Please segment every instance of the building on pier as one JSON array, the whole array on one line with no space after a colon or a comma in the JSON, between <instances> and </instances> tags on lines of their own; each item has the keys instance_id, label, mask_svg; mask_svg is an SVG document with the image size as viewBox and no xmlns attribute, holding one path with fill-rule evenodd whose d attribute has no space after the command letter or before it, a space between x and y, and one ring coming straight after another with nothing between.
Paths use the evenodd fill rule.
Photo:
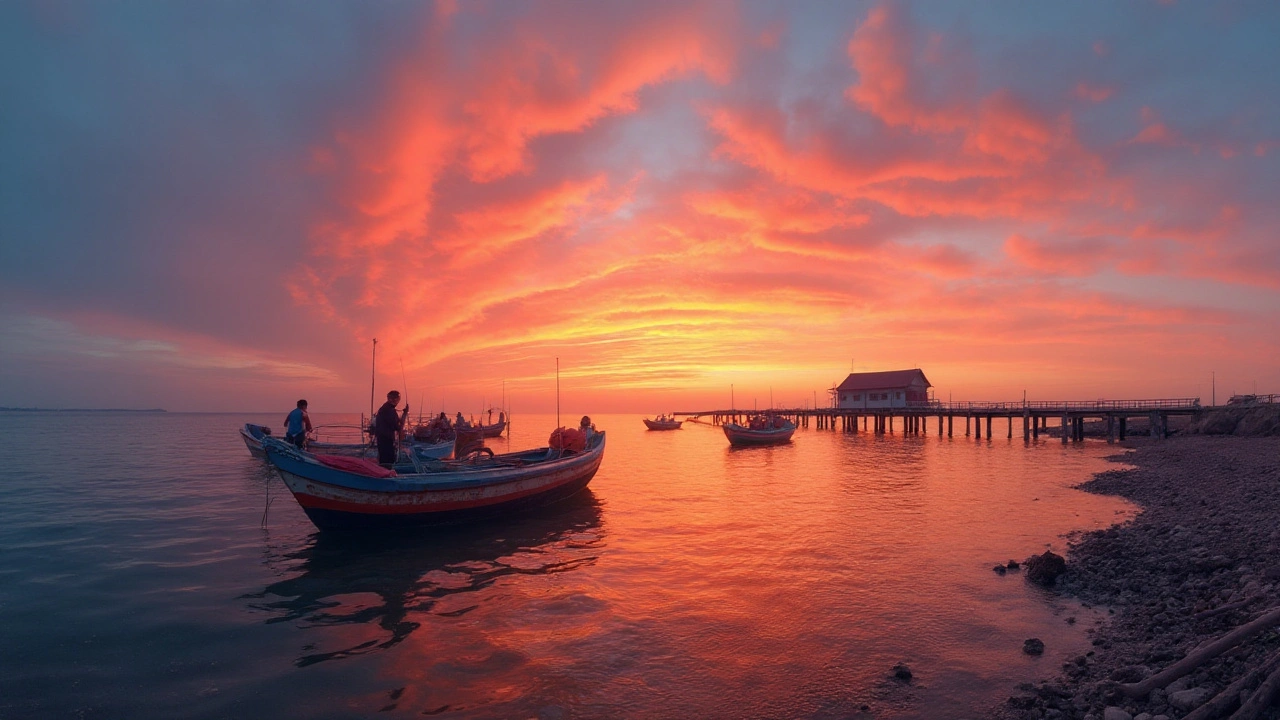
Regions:
<instances>
[{"instance_id":1,"label":"building on pier","mask_svg":"<svg viewBox=\"0 0 1280 720\"><path fill-rule=\"evenodd\" d=\"M929 403L928 390L932 386L920 369L861 373L851 373L840 385L833 389L836 407L842 409L869 409L902 408Z\"/></svg>"}]
</instances>

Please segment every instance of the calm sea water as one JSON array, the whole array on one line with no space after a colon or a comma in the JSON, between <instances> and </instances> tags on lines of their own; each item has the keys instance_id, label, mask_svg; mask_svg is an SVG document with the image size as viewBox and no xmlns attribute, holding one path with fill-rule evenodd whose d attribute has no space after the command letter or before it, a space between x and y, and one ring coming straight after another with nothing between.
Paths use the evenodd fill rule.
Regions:
<instances>
[{"instance_id":1,"label":"calm sea water","mask_svg":"<svg viewBox=\"0 0 1280 720\"><path fill-rule=\"evenodd\" d=\"M1122 502L1069 489L1110 464L1105 443L1064 447L1057 441L885 436L801 429L790 446L732 450L717 427L689 424L676 432L647 432L637 416L596 416L609 441L603 466L586 493L558 507L493 525L356 541L319 535L271 470L248 455L235 430L246 421L278 426L285 411L273 414L0 413L0 659L0 717L155 718L411 718L978 718L1021 682L1054 675L1063 657L1085 650L1093 615L1030 587L1018 573L997 577L992 564L1066 545L1062 534L1123 521L1134 509ZM499 450L545 445L555 418L518 416ZM1026 638L1044 639L1047 653L1038 659L1020 652ZM916 673L910 685L889 678L899 661ZM323 423L351 418L315 415Z\"/></svg>"}]
</instances>

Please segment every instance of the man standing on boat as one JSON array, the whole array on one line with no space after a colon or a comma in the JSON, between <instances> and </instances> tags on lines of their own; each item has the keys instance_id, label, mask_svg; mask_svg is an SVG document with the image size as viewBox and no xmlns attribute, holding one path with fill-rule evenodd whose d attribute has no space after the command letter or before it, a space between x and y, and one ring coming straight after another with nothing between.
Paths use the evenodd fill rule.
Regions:
<instances>
[{"instance_id":1,"label":"man standing on boat","mask_svg":"<svg viewBox=\"0 0 1280 720\"><path fill-rule=\"evenodd\" d=\"M297 406L285 417L286 441L301 449L306 449L307 433L313 429L307 411L308 404L305 399L297 400Z\"/></svg>"},{"instance_id":2,"label":"man standing on boat","mask_svg":"<svg viewBox=\"0 0 1280 720\"><path fill-rule=\"evenodd\" d=\"M398 452L397 443L398 436L403 429L409 412L409 407L407 403L403 409L403 414L397 414L396 408L400 401L400 392L393 390L387 393L387 401L376 413L374 430L378 449L379 463L386 467L392 467L396 460Z\"/></svg>"}]
</instances>

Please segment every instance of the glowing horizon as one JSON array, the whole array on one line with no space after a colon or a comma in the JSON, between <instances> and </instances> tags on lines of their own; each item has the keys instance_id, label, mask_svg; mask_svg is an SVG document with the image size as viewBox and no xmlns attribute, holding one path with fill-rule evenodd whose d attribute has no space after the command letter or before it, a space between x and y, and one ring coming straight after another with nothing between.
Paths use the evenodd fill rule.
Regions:
<instances>
[{"instance_id":1,"label":"glowing horizon","mask_svg":"<svg viewBox=\"0 0 1280 720\"><path fill-rule=\"evenodd\" d=\"M1280 161L1280 111L1270 79L1233 69L1274 65L1280 9L1264 4L1216 8L1166 2L1003 8L923 2L790 7L750 3L508 4L444 2L398 6L263 6L251 15L237 5L8 4L0 8L0 37L11 56L11 106L0 133L7 165L0 173L0 406L166 408L172 410L286 410L301 396L318 412L358 412L368 406L370 339L379 338L377 392L408 390L410 404L466 410L510 396L529 413L554 408L555 358L560 358L561 398L577 412L647 412L724 407L730 395L810 406L850 372L922 367L942 400L1189 398L1280 391Z\"/></svg>"}]
</instances>

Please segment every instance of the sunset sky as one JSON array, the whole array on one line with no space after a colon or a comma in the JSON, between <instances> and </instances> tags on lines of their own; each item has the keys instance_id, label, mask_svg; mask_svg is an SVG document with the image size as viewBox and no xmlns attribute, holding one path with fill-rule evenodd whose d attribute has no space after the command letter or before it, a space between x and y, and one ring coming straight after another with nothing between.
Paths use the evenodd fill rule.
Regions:
<instances>
[{"instance_id":1,"label":"sunset sky","mask_svg":"<svg viewBox=\"0 0 1280 720\"><path fill-rule=\"evenodd\" d=\"M7 2L0 4L0 406L161 408L211 411L288 410L302 396L315 412L368 410L371 338L379 338L377 393L407 386L411 406L473 411L507 396L516 413L553 410L556 357L570 412L654 412L728 406L731 385L738 405L810 405L849 372L922 367L942 400L1202 397L1280 390L1280 2L537 3L533 2Z\"/></svg>"}]
</instances>

